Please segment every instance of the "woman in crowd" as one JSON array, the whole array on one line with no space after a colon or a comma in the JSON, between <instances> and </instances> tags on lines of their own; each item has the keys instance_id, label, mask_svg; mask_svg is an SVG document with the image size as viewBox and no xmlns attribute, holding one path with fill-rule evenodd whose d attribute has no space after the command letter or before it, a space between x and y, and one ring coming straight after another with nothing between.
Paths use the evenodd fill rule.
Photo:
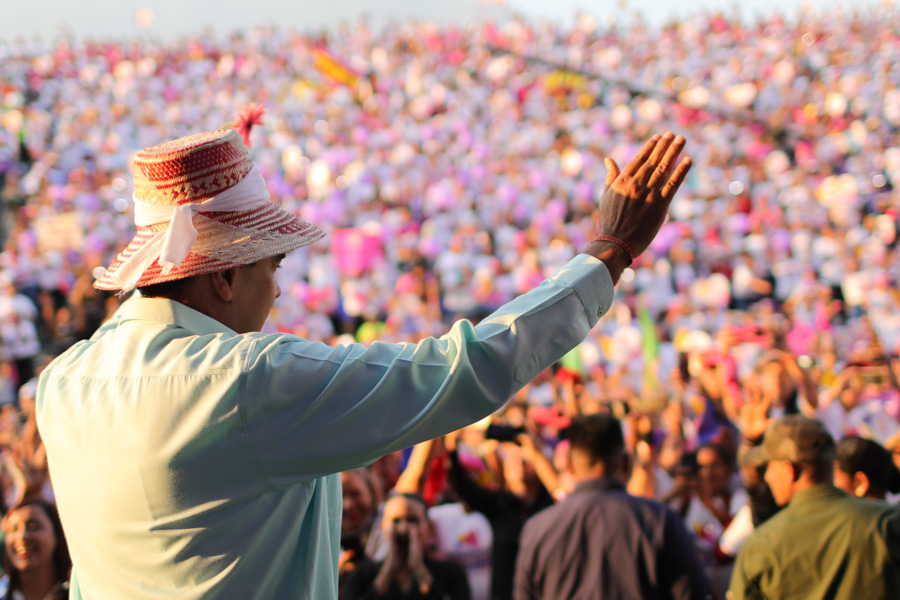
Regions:
<instances>
[{"instance_id":1,"label":"woman in crowd","mask_svg":"<svg viewBox=\"0 0 900 600\"><path fill-rule=\"evenodd\" d=\"M3 581L6 588L1 600L61 600L68 597L68 581L72 566L58 513L54 504L42 498L27 498L16 505L3 517L2 526L5 535L3 565L7 574Z\"/></svg>"},{"instance_id":2,"label":"woman in crowd","mask_svg":"<svg viewBox=\"0 0 900 600\"><path fill-rule=\"evenodd\" d=\"M347 576L359 562L367 558L365 550L370 536L378 509L378 495L370 473L364 468L342 473L343 504L341 534L341 553L339 561L339 587L343 587Z\"/></svg>"},{"instance_id":3,"label":"woman in crowd","mask_svg":"<svg viewBox=\"0 0 900 600\"><path fill-rule=\"evenodd\" d=\"M835 463L834 482L836 486L857 497L885 501L887 493L896 494L900 491L900 471L894 463L890 452L875 441L855 436L847 436L838 442Z\"/></svg>"}]
</instances>

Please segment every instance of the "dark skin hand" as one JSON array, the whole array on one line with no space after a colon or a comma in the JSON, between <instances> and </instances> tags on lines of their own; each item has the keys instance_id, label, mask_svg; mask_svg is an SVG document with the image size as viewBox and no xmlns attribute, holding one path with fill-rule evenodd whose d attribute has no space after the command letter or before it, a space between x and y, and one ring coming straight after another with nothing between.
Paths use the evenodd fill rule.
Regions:
<instances>
[{"instance_id":1,"label":"dark skin hand","mask_svg":"<svg viewBox=\"0 0 900 600\"><path fill-rule=\"evenodd\" d=\"M635 258L646 250L664 222L671 202L691 167L691 159L687 157L678 162L678 157L686 144L684 138L668 132L663 135L653 135L622 171L610 157L605 160L607 170L606 189L599 203L598 235L612 236L627 244ZM597 257L607 265L614 284L629 263L629 256L617 243L606 241L592 241L585 246L582 252Z\"/></svg>"}]
</instances>

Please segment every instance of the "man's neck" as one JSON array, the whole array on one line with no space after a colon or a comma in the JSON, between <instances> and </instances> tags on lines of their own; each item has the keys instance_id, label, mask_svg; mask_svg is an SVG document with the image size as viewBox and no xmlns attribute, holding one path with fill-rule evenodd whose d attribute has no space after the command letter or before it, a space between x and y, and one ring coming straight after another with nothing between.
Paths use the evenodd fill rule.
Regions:
<instances>
[{"instance_id":1,"label":"man's neck","mask_svg":"<svg viewBox=\"0 0 900 600\"><path fill-rule=\"evenodd\" d=\"M793 485L792 490L791 501L799 493L818 485L824 484L833 485L833 481L821 481L805 476L801 476Z\"/></svg>"},{"instance_id":2,"label":"man's neck","mask_svg":"<svg viewBox=\"0 0 900 600\"><path fill-rule=\"evenodd\" d=\"M611 479L624 482L620 469L612 469L608 464L599 461L592 464L584 462L577 464L573 464L572 473L577 483L603 478Z\"/></svg>"},{"instance_id":3,"label":"man's neck","mask_svg":"<svg viewBox=\"0 0 900 600\"><path fill-rule=\"evenodd\" d=\"M623 485L626 483L621 477L616 476L613 474L608 474L603 470L599 470L580 474L574 473L574 479L576 484L589 481L593 481L599 479L605 479L619 483Z\"/></svg>"}]
</instances>

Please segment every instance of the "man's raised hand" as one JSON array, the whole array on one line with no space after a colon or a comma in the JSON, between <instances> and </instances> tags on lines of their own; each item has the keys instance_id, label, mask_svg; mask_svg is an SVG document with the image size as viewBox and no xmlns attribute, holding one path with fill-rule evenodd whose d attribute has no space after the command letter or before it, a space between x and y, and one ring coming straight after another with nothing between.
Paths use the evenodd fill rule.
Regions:
<instances>
[{"instance_id":1,"label":"man's raised hand","mask_svg":"<svg viewBox=\"0 0 900 600\"><path fill-rule=\"evenodd\" d=\"M663 135L654 135L644 145L637 155L621 170L611 158L604 160L607 170L606 189L600 201L598 209L598 240L592 241L584 251L605 260L615 280L631 259L643 253L655 237L664 221L670 204L691 167L691 159L687 157L678 162L678 158L685 145L684 138L668 132Z\"/></svg>"}]
</instances>

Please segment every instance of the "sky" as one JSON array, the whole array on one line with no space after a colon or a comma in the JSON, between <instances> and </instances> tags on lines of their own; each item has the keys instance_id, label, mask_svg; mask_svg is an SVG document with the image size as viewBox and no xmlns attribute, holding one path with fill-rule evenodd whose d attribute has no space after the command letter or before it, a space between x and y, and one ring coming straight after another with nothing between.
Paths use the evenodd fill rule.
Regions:
<instances>
[{"instance_id":1,"label":"sky","mask_svg":"<svg viewBox=\"0 0 900 600\"><path fill-rule=\"evenodd\" d=\"M218 35L245 28L249 25L278 23L285 28L306 32L331 27L342 21L353 24L365 13L375 27L389 19L402 21L414 18L444 23L451 21L459 23L493 17L496 21L513 12L536 18L548 18L565 23L571 22L579 11L594 15L603 22L610 19L629 22L639 10L652 25L658 25L672 17L685 17L702 10L721 9L729 13L739 12L747 19L777 11L789 18L795 17L804 5L820 11L861 4L837 0L743 0L726 2L714 0L454 0L450 1L420 0L229 0L0 0L0 40L8 41L18 37L51 39L63 32L73 33L77 37L127 38L146 34L158 39L170 39L179 35L199 32L212 28ZM138 26L138 14L144 18L144 27Z\"/></svg>"}]
</instances>

